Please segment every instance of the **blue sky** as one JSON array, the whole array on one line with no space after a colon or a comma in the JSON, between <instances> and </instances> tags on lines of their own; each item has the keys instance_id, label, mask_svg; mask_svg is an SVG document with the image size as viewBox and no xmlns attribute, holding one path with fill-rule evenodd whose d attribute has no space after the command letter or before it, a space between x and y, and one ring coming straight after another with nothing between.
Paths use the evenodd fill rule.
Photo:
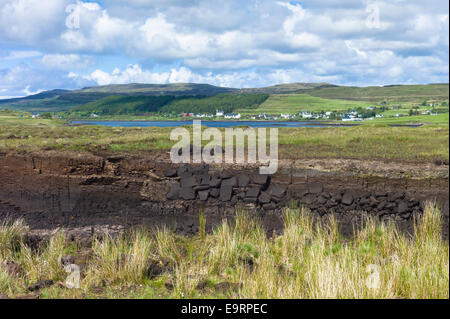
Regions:
<instances>
[{"instance_id":1,"label":"blue sky","mask_svg":"<svg viewBox=\"0 0 450 319\"><path fill-rule=\"evenodd\" d=\"M73 89L87 86L117 83L169 83L192 82L234 87L257 87L290 82L327 82L342 85L373 85L448 82L449 70L449 9L447 0L410 1L402 0L379 1L365 0L309 0L305 1L233 0L131 0L127 1L111 0L95 1L67 0L0 0L0 98L21 96L57 88Z\"/></svg>"}]
</instances>

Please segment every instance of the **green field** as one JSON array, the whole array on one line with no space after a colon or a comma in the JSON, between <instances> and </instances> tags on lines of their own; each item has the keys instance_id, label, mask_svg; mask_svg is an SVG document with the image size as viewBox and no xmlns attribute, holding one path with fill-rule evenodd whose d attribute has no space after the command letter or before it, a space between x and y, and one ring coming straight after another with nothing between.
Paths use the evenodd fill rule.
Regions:
<instances>
[{"instance_id":1,"label":"green field","mask_svg":"<svg viewBox=\"0 0 450 319\"><path fill-rule=\"evenodd\" d=\"M52 127L61 126L64 122L63 120L53 119L33 119L30 114L26 112L10 111L4 112L6 111L0 111L0 125L4 130L8 130L8 127L17 125L27 127L41 126L46 127Z\"/></svg>"},{"instance_id":2,"label":"green field","mask_svg":"<svg viewBox=\"0 0 450 319\"><path fill-rule=\"evenodd\" d=\"M279 94L277 95L272 95L256 109L240 109L236 110L245 116L257 115L261 113L265 113L271 115L277 115L285 113L290 114L297 114L301 111L307 111L315 113L331 111L345 112L351 109L356 109L360 107L364 109L369 106L384 107L389 109L380 113L387 117L395 117L396 114L409 115L409 110L416 107L419 112L432 110L431 106L422 106L417 103L407 102L390 102L383 105L366 101L360 101L341 99L330 99L312 96L307 94ZM438 107L443 108L448 110L448 106L441 106L441 102L447 102L447 100L439 100ZM398 108L393 109L394 106Z\"/></svg>"},{"instance_id":3,"label":"green field","mask_svg":"<svg viewBox=\"0 0 450 319\"><path fill-rule=\"evenodd\" d=\"M366 159L396 161L425 162L449 159L449 115L448 113L435 116L416 116L366 121L361 126L316 128L312 127L292 128L279 128L279 148L280 158L293 159L332 159ZM33 152L44 150L52 150L86 152L96 152L100 151L115 152L147 152L153 150L168 150L176 143L169 138L172 128L158 128L154 127L140 128L107 127L90 125L84 126L63 126L64 122L60 120L52 120L33 119L29 117L19 118L18 113L6 115L0 113L0 150ZM425 123L433 123L418 128L400 127L390 127L386 124ZM191 130L193 126L185 126Z\"/></svg>"},{"instance_id":4,"label":"green field","mask_svg":"<svg viewBox=\"0 0 450 319\"><path fill-rule=\"evenodd\" d=\"M370 105L374 105L368 102L350 101L334 99L326 99L305 94L284 94L282 95L271 95L265 102L255 109L238 109L237 111L244 115L247 114L256 114L263 113L277 115L284 113L297 114L301 111L319 112L322 111L346 111L352 108L372 106Z\"/></svg>"},{"instance_id":5,"label":"green field","mask_svg":"<svg viewBox=\"0 0 450 319\"><path fill-rule=\"evenodd\" d=\"M374 123L393 124L402 124L415 123L436 124L440 124L448 126L449 122L449 113L442 113L444 114L432 115L420 115L396 117L391 117L377 118L373 120L367 120L362 123L366 124ZM395 113L400 113L399 111Z\"/></svg>"},{"instance_id":6,"label":"green field","mask_svg":"<svg viewBox=\"0 0 450 319\"><path fill-rule=\"evenodd\" d=\"M392 102L396 102L421 103L425 100L439 100L448 101L449 97L449 84L430 84L428 85L402 85L377 87L373 86L369 87L343 87L345 86L323 88L308 91L308 94L313 96L331 99L339 99L365 101L375 103L379 103L383 101Z\"/></svg>"}]
</instances>

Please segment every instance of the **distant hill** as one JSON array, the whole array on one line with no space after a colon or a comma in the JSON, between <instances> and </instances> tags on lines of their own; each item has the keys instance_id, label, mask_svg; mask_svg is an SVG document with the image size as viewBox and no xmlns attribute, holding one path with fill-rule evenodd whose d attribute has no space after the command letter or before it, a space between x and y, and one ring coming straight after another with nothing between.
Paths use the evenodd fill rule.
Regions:
<instances>
[{"instance_id":1,"label":"distant hill","mask_svg":"<svg viewBox=\"0 0 450 319\"><path fill-rule=\"evenodd\" d=\"M0 100L0 107L35 112L51 111L53 112L66 111L78 106L104 98L115 95L138 96L163 96L167 95L174 96L213 96L219 94L230 93L230 94L238 92L240 90L229 88L224 88L206 84L119 84L103 86L88 87L78 90L68 91L70 90L53 90L44 92L26 97Z\"/></svg>"},{"instance_id":2,"label":"distant hill","mask_svg":"<svg viewBox=\"0 0 450 319\"><path fill-rule=\"evenodd\" d=\"M104 86L89 87L78 90L72 91L73 94L84 93L122 94L131 95L172 95L176 96L193 95L202 95L209 96L226 93L232 93L237 91L237 89L219 87L207 84L183 83L177 84L115 84Z\"/></svg>"},{"instance_id":3,"label":"distant hill","mask_svg":"<svg viewBox=\"0 0 450 319\"><path fill-rule=\"evenodd\" d=\"M72 113L87 114L109 115L130 114L135 114L153 112L157 112L165 105L176 99L176 97L167 95L161 96L134 96L112 95L75 107L70 110Z\"/></svg>"},{"instance_id":4,"label":"distant hill","mask_svg":"<svg viewBox=\"0 0 450 319\"><path fill-rule=\"evenodd\" d=\"M291 83L289 84L280 84L272 86L259 88L248 88L240 89L238 93L255 93L278 94L284 94L299 93L303 93L303 91L309 91L315 89L334 87L338 87L338 86L326 83Z\"/></svg>"},{"instance_id":5,"label":"distant hill","mask_svg":"<svg viewBox=\"0 0 450 319\"><path fill-rule=\"evenodd\" d=\"M31 112L40 112L49 111L53 112L66 111L99 100L99 104L89 104L86 108L100 107L103 111L106 105L102 99L113 96L120 96L114 105L116 109L120 108L119 104L124 102L125 97L139 97L139 99L126 101L132 103L145 103L145 96L169 96L174 98L174 108L187 108L187 101L196 97L200 99L219 95L286 94L305 94L315 97L330 99L371 102L375 103L384 101L421 103L425 100L433 99L440 100L448 100L449 92L449 84L409 85L399 85L359 87L338 86L326 83L300 83L282 84L259 88L245 88L241 89L221 87L206 84L183 83L179 84L118 84L102 86L88 87L77 90L52 90L25 97L12 99L0 100L0 108L6 108ZM209 110L216 106L217 99L207 108L205 103L200 109ZM178 101L180 97L186 97L185 101L181 107ZM248 107L247 101L241 106ZM127 110L128 105L122 109ZM202 104L208 100L202 100Z\"/></svg>"},{"instance_id":6,"label":"distant hill","mask_svg":"<svg viewBox=\"0 0 450 319\"><path fill-rule=\"evenodd\" d=\"M396 102L407 102L420 103L427 99L445 100L449 100L449 84L430 84L426 85L398 85L380 86L358 87L346 87L342 86L328 87L322 87L306 92L312 96L330 99L338 99L373 102L391 101Z\"/></svg>"},{"instance_id":7,"label":"distant hill","mask_svg":"<svg viewBox=\"0 0 450 319\"><path fill-rule=\"evenodd\" d=\"M215 114L216 110L221 110L225 112L231 112L236 109L240 108L245 109L258 107L270 96L267 94L219 94L214 96L175 96L171 95L153 96L133 96L113 95L75 107L70 110L71 114L86 115L94 113L100 115L141 115L146 113L155 112L173 113L177 114L185 112L206 113L210 113Z\"/></svg>"}]
</instances>

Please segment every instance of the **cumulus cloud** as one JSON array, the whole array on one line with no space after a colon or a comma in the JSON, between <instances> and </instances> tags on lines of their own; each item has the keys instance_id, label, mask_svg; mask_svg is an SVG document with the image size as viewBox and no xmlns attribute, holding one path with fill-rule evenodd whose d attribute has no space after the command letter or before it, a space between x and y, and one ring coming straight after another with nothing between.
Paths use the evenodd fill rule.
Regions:
<instances>
[{"instance_id":1,"label":"cumulus cloud","mask_svg":"<svg viewBox=\"0 0 450 319\"><path fill-rule=\"evenodd\" d=\"M153 83L200 82L237 87L254 86L297 81L328 81L338 84L366 85L370 84L448 82L449 26L448 2L438 0L420 1L386 0L306 0L301 2L264 0L230 1L208 0L183 1L179 0L129 1L105 0L100 3L77 0L3 0L0 4L0 66L5 74L17 74L0 80L3 86L22 86L18 92L24 89L23 83L11 84L6 81L20 81L19 71L35 73L42 83L54 84L50 76L62 82L52 87L76 85L139 82ZM40 89L30 84L30 91Z\"/></svg>"},{"instance_id":2,"label":"cumulus cloud","mask_svg":"<svg viewBox=\"0 0 450 319\"><path fill-rule=\"evenodd\" d=\"M39 61L42 65L48 68L59 70L65 70L67 71L79 69L84 69L95 64L95 59L90 56L74 54L45 54Z\"/></svg>"},{"instance_id":3,"label":"cumulus cloud","mask_svg":"<svg viewBox=\"0 0 450 319\"><path fill-rule=\"evenodd\" d=\"M122 70L117 68L110 72L98 69L86 75L71 73L69 76L74 79L83 80L94 82L98 85L134 83L153 83L157 84L178 83L208 83L219 86L240 88L245 87L270 85L274 83L289 83L301 78L306 82L322 82L334 80L338 78L334 76L309 75L298 69L290 70L285 70L275 69L262 73L255 70L243 73L234 71L218 73L211 72L201 73L194 72L190 69L185 67L173 68L167 71L160 72L144 69L139 65L130 65Z\"/></svg>"},{"instance_id":4,"label":"cumulus cloud","mask_svg":"<svg viewBox=\"0 0 450 319\"><path fill-rule=\"evenodd\" d=\"M0 94L3 96L20 96L37 93L49 89L59 88L66 89L95 84L95 82L84 79L81 79L70 77L68 73L64 71L52 71L33 68L24 63L21 63L10 68L0 69L0 92L8 94Z\"/></svg>"}]
</instances>

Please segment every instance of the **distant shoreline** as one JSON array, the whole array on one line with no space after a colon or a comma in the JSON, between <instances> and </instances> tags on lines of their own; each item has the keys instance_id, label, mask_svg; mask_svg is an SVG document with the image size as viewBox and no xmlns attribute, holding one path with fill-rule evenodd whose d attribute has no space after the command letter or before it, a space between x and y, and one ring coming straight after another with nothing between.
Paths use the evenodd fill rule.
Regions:
<instances>
[{"instance_id":1,"label":"distant shoreline","mask_svg":"<svg viewBox=\"0 0 450 319\"><path fill-rule=\"evenodd\" d=\"M254 120L250 121L246 120L218 120L214 121L208 120L202 122L206 124L211 123L230 123L230 127L237 127L241 122L243 126L252 126L250 123L260 124L255 127L274 127L287 128L310 127L350 127L363 125L360 123L344 123L325 121L272 121ZM156 125L153 127L171 127L169 123L176 123L178 124L173 126L193 125L192 121L182 120L184 121L154 120L111 120L74 120L70 123L64 124L67 126L101 125L113 127L114 126L121 127L121 123L154 123L169 124L167 125ZM116 123L119 125L108 125L108 123ZM227 127L225 126L217 126L213 125L210 127ZM129 127L129 125L122 125L125 127ZM292 126L288 125L292 122ZM294 125L298 123L298 127ZM147 126L152 128L152 125Z\"/></svg>"}]
</instances>

